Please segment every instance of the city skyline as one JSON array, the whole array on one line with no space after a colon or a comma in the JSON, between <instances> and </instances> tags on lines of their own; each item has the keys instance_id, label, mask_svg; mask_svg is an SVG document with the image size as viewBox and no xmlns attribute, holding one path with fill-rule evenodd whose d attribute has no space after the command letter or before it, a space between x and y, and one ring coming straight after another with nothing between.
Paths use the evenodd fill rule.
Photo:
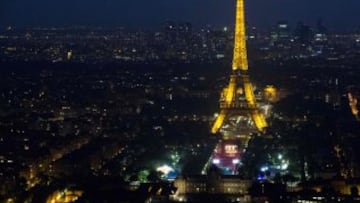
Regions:
<instances>
[{"instance_id":1,"label":"city skyline","mask_svg":"<svg viewBox=\"0 0 360 203\"><path fill-rule=\"evenodd\" d=\"M194 202L243 202L294 203L360 202L360 116L360 30L357 24L357 8L360 4L352 0L343 3L333 0L302 1L290 0L252 0L245 6L245 0L185 0L181 1L107 0L45 1L3 0L0 8L0 203L92 203L151 202L157 203Z\"/></svg>"},{"instance_id":2,"label":"city skyline","mask_svg":"<svg viewBox=\"0 0 360 203\"><path fill-rule=\"evenodd\" d=\"M136 28L146 28L150 29L160 27L165 20L186 21L193 23L195 27L210 24L216 26L230 25L234 23L234 8L235 1L198 0L194 1L187 0L179 1L166 1L160 0L153 2L143 0L118 2L113 0L94 0L88 1L80 0L73 2L68 0L55 2L51 1L40 0L28 2L23 0L13 1L6 1L0 2L0 25L5 26L17 26L21 27L44 26L66 26L79 25L102 26L122 26ZM315 25L318 19L322 19L325 25L331 30L338 30L345 31L357 29L359 26L358 22L360 15L356 10L360 5L360 1L352 0L344 2L333 0L320 0L315 2L308 0L303 1L291 0L270 0L266 1L255 0L246 2L247 16L247 20L250 24L263 28L267 28L273 25L280 20L287 20L291 24L301 21L307 24Z\"/></svg>"}]
</instances>

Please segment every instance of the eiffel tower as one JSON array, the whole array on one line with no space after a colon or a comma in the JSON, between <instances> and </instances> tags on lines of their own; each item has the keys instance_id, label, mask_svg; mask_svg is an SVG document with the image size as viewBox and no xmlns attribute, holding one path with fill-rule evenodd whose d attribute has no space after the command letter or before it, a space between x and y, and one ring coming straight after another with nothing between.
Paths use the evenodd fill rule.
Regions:
<instances>
[{"instance_id":1,"label":"eiffel tower","mask_svg":"<svg viewBox=\"0 0 360 203\"><path fill-rule=\"evenodd\" d=\"M220 132L224 139L248 138L253 133L263 132L267 125L266 121L259 108L254 93L254 89L248 73L248 64L246 42L245 17L244 6L244 0L237 0L236 13L235 35L233 55L232 70L229 83L223 90L221 94L220 105L220 112L213 125L211 130L213 134Z\"/></svg>"},{"instance_id":2,"label":"eiffel tower","mask_svg":"<svg viewBox=\"0 0 360 203\"><path fill-rule=\"evenodd\" d=\"M239 147L246 148L251 137L255 134L262 133L268 125L258 105L254 92L254 88L250 80L248 69L248 64L246 42L244 0L237 0L236 11L236 18L232 70L229 83L222 91L220 101L220 112L215 121L211 130L213 134L219 133L222 135L221 140L216 147L211 157L210 161L222 169L224 174L236 174L238 165L241 163L241 157L243 150L239 149Z\"/></svg>"}]
</instances>

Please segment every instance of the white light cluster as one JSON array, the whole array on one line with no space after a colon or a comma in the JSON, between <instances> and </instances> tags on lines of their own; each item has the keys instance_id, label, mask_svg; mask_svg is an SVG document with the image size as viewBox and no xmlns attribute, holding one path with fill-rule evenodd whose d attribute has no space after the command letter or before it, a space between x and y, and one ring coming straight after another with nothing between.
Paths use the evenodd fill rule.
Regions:
<instances>
[{"instance_id":1,"label":"white light cluster","mask_svg":"<svg viewBox=\"0 0 360 203\"><path fill-rule=\"evenodd\" d=\"M213 164L220 164L220 160L218 159L213 159Z\"/></svg>"}]
</instances>

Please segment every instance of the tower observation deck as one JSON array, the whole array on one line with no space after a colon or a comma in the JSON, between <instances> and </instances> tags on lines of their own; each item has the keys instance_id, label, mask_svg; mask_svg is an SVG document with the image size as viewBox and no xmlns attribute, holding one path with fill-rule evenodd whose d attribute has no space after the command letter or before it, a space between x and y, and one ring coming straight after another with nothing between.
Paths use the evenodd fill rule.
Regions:
<instances>
[{"instance_id":1,"label":"tower observation deck","mask_svg":"<svg viewBox=\"0 0 360 203\"><path fill-rule=\"evenodd\" d=\"M222 91L220 101L220 111L215 120L210 131L214 134L219 134L222 136L222 140L217 147L217 149L228 147L237 143L241 143L239 151L231 154L240 154L240 148L246 148L248 142L254 134L262 133L268 125L263 114L258 106L254 92L254 88L248 73L248 65L246 39L245 16L244 0L236 0L236 18L234 40L233 58L232 65L232 70L229 83ZM215 164L223 168L235 168L232 166L223 166L221 161L229 158L226 153L215 153L220 150L215 150L210 160ZM231 163L238 163L239 157L235 157L233 162L225 161ZM228 143L232 141L232 145Z\"/></svg>"}]
</instances>

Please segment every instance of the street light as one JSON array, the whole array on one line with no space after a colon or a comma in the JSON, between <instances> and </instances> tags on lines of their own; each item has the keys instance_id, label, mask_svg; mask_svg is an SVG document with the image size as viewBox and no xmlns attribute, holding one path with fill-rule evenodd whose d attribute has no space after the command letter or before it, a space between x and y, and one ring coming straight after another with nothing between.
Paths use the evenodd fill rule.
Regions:
<instances>
[{"instance_id":1,"label":"street light","mask_svg":"<svg viewBox=\"0 0 360 203\"><path fill-rule=\"evenodd\" d=\"M213 164L220 164L220 160L218 159L214 159L213 162Z\"/></svg>"}]
</instances>

